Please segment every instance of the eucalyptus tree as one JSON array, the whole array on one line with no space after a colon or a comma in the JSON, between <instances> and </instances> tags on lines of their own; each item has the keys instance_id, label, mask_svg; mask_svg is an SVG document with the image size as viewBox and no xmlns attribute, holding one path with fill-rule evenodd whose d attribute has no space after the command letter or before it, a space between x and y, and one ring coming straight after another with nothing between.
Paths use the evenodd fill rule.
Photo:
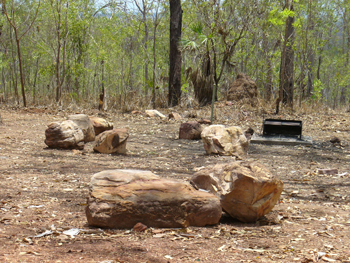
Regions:
<instances>
[{"instance_id":1,"label":"eucalyptus tree","mask_svg":"<svg viewBox=\"0 0 350 263\"><path fill-rule=\"evenodd\" d=\"M25 13L25 17L18 17L18 13L22 13L17 9L21 8L22 3L18 3L14 0L10 1L2 0L1 5L2 3L2 11L11 27L12 27L15 35L15 39L17 48L17 53L19 66L21 87L23 103L24 107L28 106L26 102L25 83L25 75L23 67L22 60L21 47L20 42L22 39L28 32L32 27L36 19L40 5L40 0L36 3L36 1L32 1L31 4L36 4L35 7L32 5L26 5L26 8L30 8L35 8L34 15L30 12ZM23 21L17 21L21 19Z\"/></svg>"},{"instance_id":2,"label":"eucalyptus tree","mask_svg":"<svg viewBox=\"0 0 350 263\"><path fill-rule=\"evenodd\" d=\"M181 38L182 30L182 13L181 0L170 0L170 39L169 72L169 85L168 92L169 90L168 99L168 103L170 107L175 106L179 104L181 95L181 71L182 59L180 46L179 46Z\"/></svg>"},{"instance_id":3,"label":"eucalyptus tree","mask_svg":"<svg viewBox=\"0 0 350 263\"><path fill-rule=\"evenodd\" d=\"M281 57L280 78L279 95L276 101L276 114L278 114L281 101L285 105L292 109L293 108L294 88L294 50L293 48L295 36L294 21L295 21L294 10L294 0L285 0L285 5L284 9L288 12L290 12L286 20L285 31L283 46Z\"/></svg>"},{"instance_id":4,"label":"eucalyptus tree","mask_svg":"<svg viewBox=\"0 0 350 263\"><path fill-rule=\"evenodd\" d=\"M148 51L149 31L149 21L150 12L153 12L153 8L152 6L154 1L144 0L133 0L133 2L136 6L138 10L142 15L142 22L144 26L144 36L142 45L144 50L143 54L145 55L144 68L144 72L145 92L147 96L149 88L150 87L149 82L149 72L148 74L149 69L149 65L150 59L148 55Z\"/></svg>"}]
</instances>

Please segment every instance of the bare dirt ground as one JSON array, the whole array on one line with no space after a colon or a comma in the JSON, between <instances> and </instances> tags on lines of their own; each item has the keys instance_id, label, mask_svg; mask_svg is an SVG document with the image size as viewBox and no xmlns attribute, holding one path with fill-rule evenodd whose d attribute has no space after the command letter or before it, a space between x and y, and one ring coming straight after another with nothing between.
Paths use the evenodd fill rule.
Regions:
<instances>
[{"instance_id":1,"label":"bare dirt ground","mask_svg":"<svg viewBox=\"0 0 350 263\"><path fill-rule=\"evenodd\" d=\"M85 211L89 180L94 173L109 169L146 169L164 177L188 180L197 168L219 162L233 161L232 157L206 155L201 141L177 140L180 121L154 119L118 113L104 116L116 126L129 128L128 155L106 155L94 153L91 144L86 145L84 151L48 149L44 143L46 126L53 121L60 121L73 112L53 111L41 109L1 109L0 114L4 123L0 127L0 262L290 262L350 262L350 196L349 192L350 180L350 122L349 113L328 111L321 113L301 113L281 117L303 120L303 133L313 137L314 143L313 147L297 146L271 146L250 144L248 159L257 160L266 165L284 181L284 189L280 201L272 212L255 224L243 224L224 215L219 225L202 228L191 227L184 229L149 229L141 233L126 230L102 229L91 228L87 225ZM264 115L257 110L245 110L221 105L217 111L217 123L240 126L244 129L251 127L260 132ZM319 175L316 169L337 168L339 173L331 175ZM341 139L341 145L334 145L328 141L335 135ZM80 229L80 234L69 236L65 231L75 228ZM207 112L198 111L199 118L208 116ZM92 111L77 111L81 113L98 114Z\"/></svg>"}]
</instances>

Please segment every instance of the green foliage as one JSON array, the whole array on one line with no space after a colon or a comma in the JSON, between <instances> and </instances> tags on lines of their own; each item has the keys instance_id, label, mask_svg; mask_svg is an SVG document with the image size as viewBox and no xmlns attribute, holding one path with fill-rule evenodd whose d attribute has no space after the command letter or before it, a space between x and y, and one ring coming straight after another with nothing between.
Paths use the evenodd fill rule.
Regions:
<instances>
[{"instance_id":1,"label":"green foliage","mask_svg":"<svg viewBox=\"0 0 350 263\"><path fill-rule=\"evenodd\" d=\"M285 8L285 9L281 11L276 8L275 8L269 12L268 21L272 24L277 26L281 26L285 24L285 20L289 17L293 17L295 16L295 12L289 9Z\"/></svg>"},{"instance_id":2,"label":"green foliage","mask_svg":"<svg viewBox=\"0 0 350 263\"><path fill-rule=\"evenodd\" d=\"M286 21L288 17L294 17L295 37L293 48L295 55L295 92L300 98L306 91L305 85L311 75L312 90L311 98L330 102L339 97L340 91L348 90L350 79L350 51L347 37L350 33L350 20L344 15L350 12L349 3L345 1L323 0L312 1L304 0L294 1L294 11L283 9L283 1L272 1L234 0L214 1L199 0L195 1L182 1L183 15L183 29L181 42L183 54L183 72L188 68L203 68L206 62L210 61L210 74L218 79L218 97L220 98L231 81L241 72L246 73L256 81L262 96L267 83L272 86L273 98L277 96L278 89L282 48ZM102 80L102 67L104 71L103 83L111 97L117 94L126 94L130 91L139 91L140 96L153 87L153 47L154 11L158 4L161 17L157 25L155 49L156 63L154 80L160 91L166 92L169 63L169 1L144 1L148 6L145 16L134 6L122 6L119 2L115 1L103 8L101 1L88 0L66 1L41 1L39 13L35 22L21 41L23 63L28 91L32 90L37 70L35 93L43 97L54 98L56 85L56 57L60 51L59 76L65 94L72 94L68 98L76 100L83 98L97 97L100 91ZM0 66L9 96L15 96L15 82L19 83L18 65L14 33L4 16L0 16L1 34L1 47ZM16 12L10 14L20 28L20 34L28 26L39 1L15 1L16 5ZM182 82L182 91L192 96L193 89L183 75ZM61 20L58 38L58 23L59 11ZM145 73L147 64L148 77ZM103 68L100 61L104 61Z\"/></svg>"},{"instance_id":3,"label":"green foliage","mask_svg":"<svg viewBox=\"0 0 350 263\"><path fill-rule=\"evenodd\" d=\"M312 96L312 98L318 100L322 97L322 93L325 87L324 86L321 81L322 80L316 79L315 79L313 84L314 90Z\"/></svg>"}]
</instances>

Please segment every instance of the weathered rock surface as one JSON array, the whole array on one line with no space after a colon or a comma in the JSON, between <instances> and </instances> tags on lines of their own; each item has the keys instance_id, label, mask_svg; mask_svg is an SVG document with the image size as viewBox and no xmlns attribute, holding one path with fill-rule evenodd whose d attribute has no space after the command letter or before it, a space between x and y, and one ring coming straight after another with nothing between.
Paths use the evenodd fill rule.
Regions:
<instances>
[{"instance_id":1,"label":"weathered rock surface","mask_svg":"<svg viewBox=\"0 0 350 263\"><path fill-rule=\"evenodd\" d=\"M190 182L201 189L207 190L212 193L216 194L220 197L223 210L233 217L243 222L254 222L266 214L270 212L278 201L283 189L283 182L271 174L271 173L266 167L259 163L255 162L238 161L226 164L219 164L205 168L195 173Z\"/></svg>"},{"instance_id":2,"label":"weathered rock surface","mask_svg":"<svg viewBox=\"0 0 350 263\"><path fill-rule=\"evenodd\" d=\"M173 112L169 114L169 119L180 120L182 119L182 117L179 113L175 112Z\"/></svg>"},{"instance_id":3,"label":"weathered rock surface","mask_svg":"<svg viewBox=\"0 0 350 263\"><path fill-rule=\"evenodd\" d=\"M158 111L156 110L145 110L145 116L148 117L159 117L163 119L167 117L166 116Z\"/></svg>"},{"instance_id":4,"label":"weathered rock surface","mask_svg":"<svg viewBox=\"0 0 350 263\"><path fill-rule=\"evenodd\" d=\"M229 89L227 100L230 101L237 101L243 103L248 103L252 105L253 106L255 106L257 102L258 90L256 83L247 75L242 73L238 74L236 79L230 86L230 91Z\"/></svg>"},{"instance_id":5,"label":"weathered rock surface","mask_svg":"<svg viewBox=\"0 0 350 263\"><path fill-rule=\"evenodd\" d=\"M207 154L232 155L242 158L246 154L248 150L249 144L247 139L243 133L240 127L233 126L228 128L222 125L212 125L207 127L202 131L201 135L204 145L205 150Z\"/></svg>"},{"instance_id":6,"label":"weathered rock surface","mask_svg":"<svg viewBox=\"0 0 350 263\"><path fill-rule=\"evenodd\" d=\"M95 133L93 125L90 119L87 115L83 114L77 114L73 115L69 115L68 117L68 120L70 120L76 123L84 133L84 141L85 143L90 142L95 140Z\"/></svg>"},{"instance_id":7,"label":"weathered rock surface","mask_svg":"<svg viewBox=\"0 0 350 263\"><path fill-rule=\"evenodd\" d=\"M201 133L203 129L201 125L198 122L194 121L193 122L189 122L183 123L180 125L179 134L179 139L181 139L196 140L201 139Z\"/></svg>"},{"instance_id":8,"label":"weathered rock surface","mask_svg":"<svg viewBox=\"0 0 350 263\"><path fill-rule=\"evenodd\" d=\"M126 149L126 143L129 136L127 129L123 128L119 129L116 129L105 131L97 136L95 140L94 151L102 153L110 154L112 153L125 154L127 150Z\"/></svg>"},{"instance_id":9,"label":"weathered rock surface","mask_svg":"<svg viewBox=\"0 0 350 263\"><path fill-rule=\"evenodd\" d=\"M76 123L70 120L66 120L66 121L50 123L45 131L45 143L48 147L53 148L76 149L84 149L84 133Z\"/></svg>"},{"instance_id":10,"label":"weathered rock surface","mask_svg":"<svg viewBox=\"0 0 350 263\"><path fill-rule=\"evenodd\" d=\"M112 130L113 128L113 124L104 119L99 117L98 117L93 116L89 117L91 121L94 128L95 133L95 137L96 136L103 132L108 130Z\"/></svg>"},{"instance_id":11,"label":"weathered rock surface","mask_svg":"<svg viewBox=\"0 0 350 263\"><path fill-rule=\"evenodd\" d=\"M217 224L220 220L222 211L218 197L212 194L194 189L189 183L165 179L161 178L149 171L131 170L112 170L98 173L92 176L90 184L90 190L86 212L87 218L89 225L94 226L108 228L133 228L137 223L141 223L149 227L167 227L171 228L193 226L201 226Z\"/></svg>"}]
</instances>

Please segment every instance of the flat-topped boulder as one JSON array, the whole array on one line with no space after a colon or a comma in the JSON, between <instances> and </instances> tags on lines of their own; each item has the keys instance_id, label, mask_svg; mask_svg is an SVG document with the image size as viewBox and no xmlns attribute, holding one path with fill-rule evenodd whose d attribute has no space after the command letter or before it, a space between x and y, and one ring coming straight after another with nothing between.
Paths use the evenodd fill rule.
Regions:
<instances>
[{"instance_id":1,"label":"flat-topped boulder","mask_svg":"<svg viewBox=\"0 0 350 263\"><path fill-rule=\"evenodd\" d=\"M109 171L103 171L92 176L90 184L90 189L86 214L89 225L104 228L133 228L137 223L141 223L148 227L161 227L174 228L192 226L204 226L217 224L220 220L222 211L219 198L213 194L197 190L188 183L174 180L163 179L149 171L133 170L111 170Z\"/></svg>"},{"instance_id":2,"label":"flat-topped boulder","mask_svg":"<svg viewBox=\"0 0 350 263\"><path fill-rule=\"evenodd\" d=\"M231 163L221 164L217 164L213 166L209 166L195 173L191 179L191 183L200 189L204 189L220 197L222 209L234 218L244 222L254 222L271 211L278 201L283 189L283 182L276 177L263 165L257 162L243 161L236 161Z\"/></svg>"}]
</instances>

